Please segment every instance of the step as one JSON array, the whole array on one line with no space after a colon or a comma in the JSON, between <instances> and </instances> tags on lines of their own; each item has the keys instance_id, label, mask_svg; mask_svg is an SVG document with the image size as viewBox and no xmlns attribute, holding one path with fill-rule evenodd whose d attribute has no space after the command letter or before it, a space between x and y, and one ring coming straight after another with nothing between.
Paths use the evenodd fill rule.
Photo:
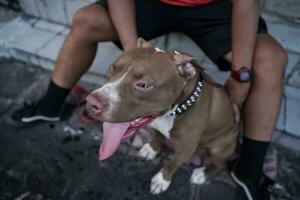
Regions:
<instances>
[{"instance_id":1,"label":"step","mask_svg":"<svg viewBox=\"0 0 300 200\"><path fill-rule=\"evenodd\" d=\"M262 6L264 11L266 11L270 12L274 15L282 16L290 21L295 22L300 22L300 11L299 13L300 7L300 1L298 0L283 0L285 1L279 0L263 0L263 4Z\"/></svg>"},{"instance_id":2,"label":"step","mask_svg":"<svg viewBox=\"0 0 300 200\"><path fill-rule=\"evenodd\" d=\"M22 10L27 14L32 16L50 21L57 23L66 25L70 25L74 14L79 8L83 7L92 3L96 1L94 0L50 0L52 1L46 0L19 0Z\"/></svg>"},{"instance_id":3,"label":"step","mask_svg":"<svg viewBox=\"0 0 300 200\"><path fill-rule=\"evenodd\" d=\"M32 63L43 67L52 70L60 48L69 30L67 27L34 18L20 17L0 28L0 56L13 57L23 61ZM90 73L107 74L108 67L113 59L115 59L121 52L111 43L107 42L100 45L98 50L97 57L91 68ZM102 57L106 59L97 59Z\"/></svg>"}]
</instances>

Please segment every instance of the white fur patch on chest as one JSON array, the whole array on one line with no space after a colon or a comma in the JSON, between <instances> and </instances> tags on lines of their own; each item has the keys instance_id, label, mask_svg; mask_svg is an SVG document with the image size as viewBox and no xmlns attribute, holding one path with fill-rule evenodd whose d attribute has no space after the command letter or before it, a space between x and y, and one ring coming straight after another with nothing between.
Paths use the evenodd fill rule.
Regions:
<instances>
[{"instance_id":1,"label":"white fur patch on chest","mask_svg":"<svg viewBox=\"0 0 300 200\"><path fill-rule=\"evenodd\" d=\"M170 138L170 132L173 127L176 115L168 115L173 112L177 107L177 105L175 105L174 108L166 112L165 114L158 117L152 122L151 122L149 126L157 130L163 135L167 138Z\"/></svg>"}]
</instances>

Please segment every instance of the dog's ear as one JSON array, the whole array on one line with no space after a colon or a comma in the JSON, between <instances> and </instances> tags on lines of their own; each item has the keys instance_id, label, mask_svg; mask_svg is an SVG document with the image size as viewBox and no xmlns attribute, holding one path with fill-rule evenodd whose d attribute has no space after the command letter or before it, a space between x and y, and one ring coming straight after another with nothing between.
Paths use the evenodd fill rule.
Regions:
<instances>
[{"instance_id":1,"label":"dog's ear","mask_svg":"<svg viewBox=\"0 0 300 200\"><path fill-rule=\"evenodd\" d=\"M137 44L137 48L141 47L144 48L148 48L153 47L151 43L146 41L142 38L138 38Z\"/></svg>"},{"instance_id":2,"label":"dog's ear","mask_svg":"<svg viewBox=\"0 0 300 200\"><path fill-rule=\"evenodd\" d=\"M195 58L189 55L180 53L176 53L173 55L173 59L175 63L180 74L188 79L192 78L196 73L196 69L191 62L195 60Z\"/></svg>"}]
</instances>

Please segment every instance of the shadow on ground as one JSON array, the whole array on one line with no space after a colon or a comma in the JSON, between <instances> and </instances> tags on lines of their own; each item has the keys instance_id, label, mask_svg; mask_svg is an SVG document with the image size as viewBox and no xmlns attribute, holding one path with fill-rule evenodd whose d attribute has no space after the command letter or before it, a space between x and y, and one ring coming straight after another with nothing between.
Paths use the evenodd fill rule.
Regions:
<instances>
[{"instance_id":1,"label":"shadow on ground","mask_svg":"<svg viewBox=\"0 0 300 200\"><path fill-rule=\"evenodd\" d=\"M191 168L187 167L178 171L168 191L161 195L153 196L149 192L151 178L160 168L164 154L151 163L134 156L137 151L129 145L129 141L122 144L118 152L108 160L103 162L98 162L98 151L101 132L100 124L88 126L81 122L78 116L79 108L69 119L59 123L53 124L46 123L20 130L0 125L0 200L9 199L33 199L37 200L48 199L62 199L133 200L149 199L162 200L198 200L202 199L217 200L230 200L234 199L243 200L243 196L233 183L226 172L221 173L217 176L211 178L202 186L191 185L188 180ZM0 87L0 114L1 118L21 106L24 101L34 101L43 94L48 81L49 72L18 62L7 60L0 60ZM297 199L296 195L300 188L298 182L294 177L299 177L299 170L295 163L295 159L299 159L299 154L289 154L287 150L280 150L279 155L283 155L281 160L284 171L279 172L279 177L283 182L274 193L277 199ZM86 88L91 89L95 87L82 82Z\"/></svg>"}]
</instances>

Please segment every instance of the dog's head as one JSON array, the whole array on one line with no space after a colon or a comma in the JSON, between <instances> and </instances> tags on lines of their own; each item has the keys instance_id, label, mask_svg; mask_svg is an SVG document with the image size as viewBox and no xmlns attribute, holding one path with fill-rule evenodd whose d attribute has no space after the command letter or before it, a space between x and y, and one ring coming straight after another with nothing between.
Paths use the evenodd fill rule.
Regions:
<instances>
[{"instance_id":1,"label":"dog's head","mask_svg":"<svg viewBox=\"0 0 300 200\"><path fill-rule=\"evenodd\" d=\"M155 115L163 111L170 109L172 105L177 99L180 93L188 80L196 74L196 70L191 62L194 58L186 54L174 53L167 53L154 47L143 39L139 39L137 48L122 54L110 67L109 79L107 83L100 88L95 90L87 97L88 109L91 114L96 118L102 121L115 123L133 120L142 117Z\"/></svg>"}]
</instances>

